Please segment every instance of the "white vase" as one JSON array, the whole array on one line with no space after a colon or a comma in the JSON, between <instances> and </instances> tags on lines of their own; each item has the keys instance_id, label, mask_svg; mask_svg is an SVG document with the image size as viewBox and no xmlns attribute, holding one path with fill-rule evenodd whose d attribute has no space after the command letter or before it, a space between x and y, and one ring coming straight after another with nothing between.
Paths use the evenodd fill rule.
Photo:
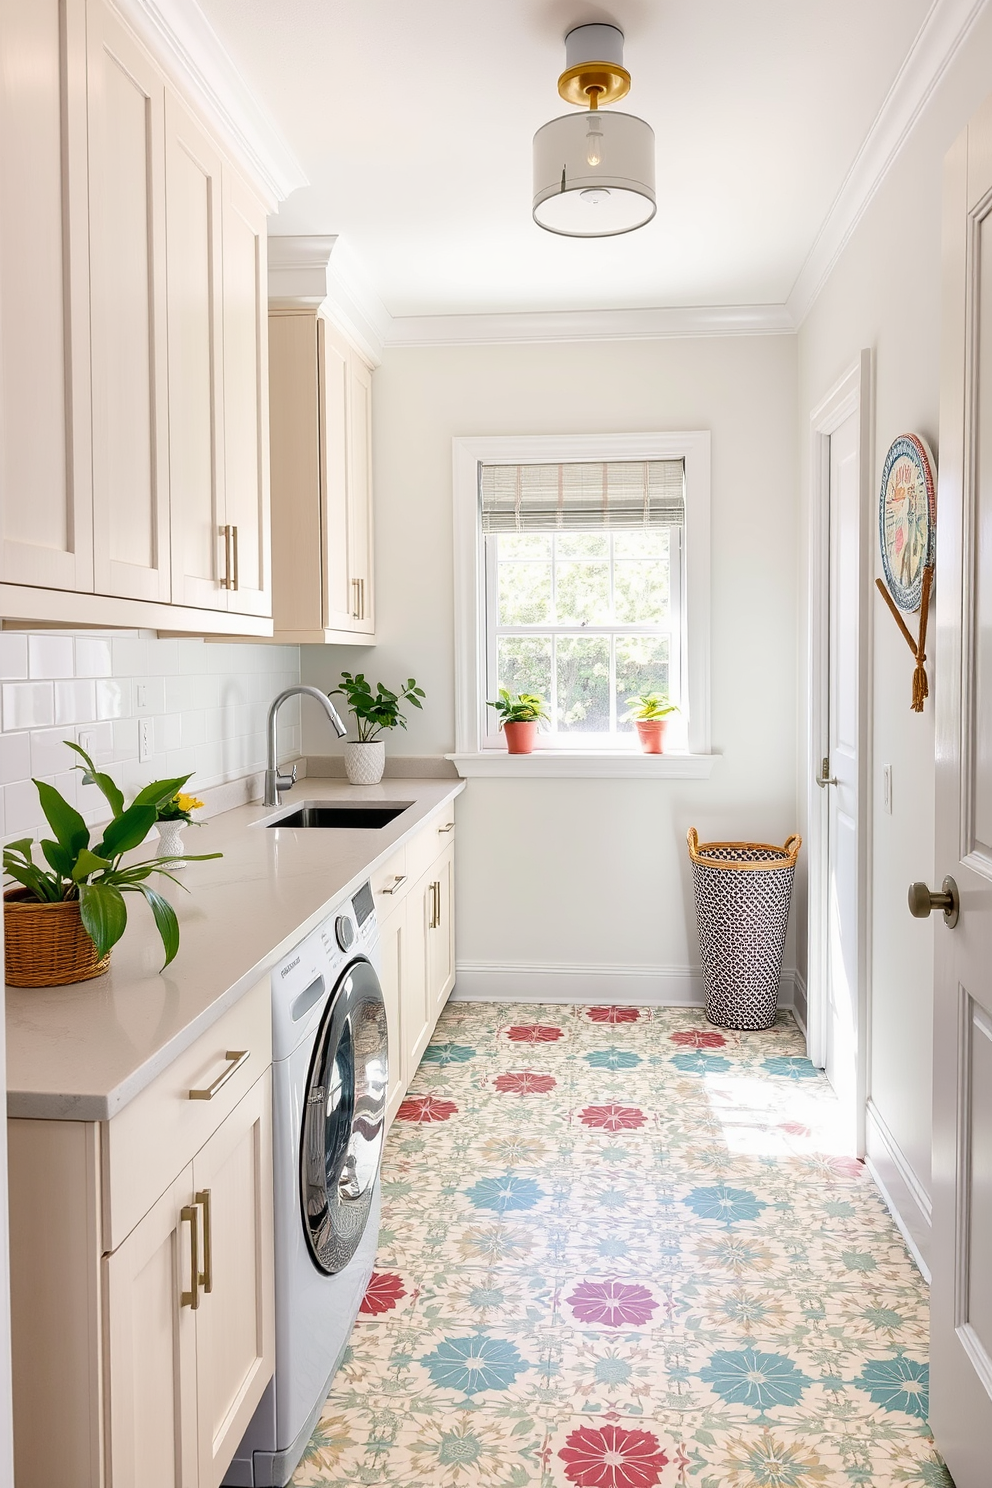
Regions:
<instances>
[{"instance_id":1,"label":"white vase","mask_svg":"<svg viewBox=\"0 0 992 1488\"><path fill-rule=\"evenodd\" d=\"M344 745L345 766L348 779L352 784L361 785L379 784L384 773L385 755L385 747L382 740L368 742L350 742Z\"/></svg>"},{"instance_id":2,"label":"white vase","mask_svg":"<svg viewBox=\"0 0 992 1488\"><path fill-rule=\"evenodd\" d=\"M187 824L183 821L161 821L156 825L160 841L160 857L175 857L179 860L169 865L167 871L179 870L187 866L186 862L180 858L185 848L182 838L183 830Z\"/></svg>"}]
</instances>

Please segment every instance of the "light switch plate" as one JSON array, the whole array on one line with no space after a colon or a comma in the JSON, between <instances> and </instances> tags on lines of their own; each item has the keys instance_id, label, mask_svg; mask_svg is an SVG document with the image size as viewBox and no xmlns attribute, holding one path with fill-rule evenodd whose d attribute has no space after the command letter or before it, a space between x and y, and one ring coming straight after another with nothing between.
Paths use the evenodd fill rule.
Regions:
<instances>
[{"instance_id":1,"label":"light switch plate","mask_svg":"<svg viewBox=\"0 0 992 1488\"><path fill-rule=\"evenodd\" d=\"M144 762L151 758L153 752L152 733L152 721L149 717L138 720L138 754L139 762Z\"/></svg>"},{"instance_id":2,"label":"light switch plate","mask_svg":"<svg viewBox=\"0 0 992 1488\"><path fill-rule=\"evenodd\" d=\"M882 768L883 802L883 810L886 814L893 815L892 779L892 766L886 763Z\"/></svg>"},{"instance_id":3,"label":"light switch plate","mask_svg":"<svg viewBox=\"0 0 992 1488\"><path fill-rule=\"evenodd\" d=\"M135 696L135 707L140 710L147 706L147 695L148 689L146 683L136 683Z\"/></svg>"}]
</instances>

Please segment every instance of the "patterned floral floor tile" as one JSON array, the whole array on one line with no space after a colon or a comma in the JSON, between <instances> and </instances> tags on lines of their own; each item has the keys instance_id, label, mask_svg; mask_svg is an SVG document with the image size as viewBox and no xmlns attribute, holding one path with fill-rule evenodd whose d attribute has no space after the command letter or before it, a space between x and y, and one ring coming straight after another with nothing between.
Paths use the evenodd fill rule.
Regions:
<instances>
[{"instance_id":1,"label":"patterned floral floor tile","mask_svg":"<svg viewBox=\"0 0 992 1488\"><path fill-rule=\"evenodd\" d=\"M883 1488L951 1488L926 1426L928 1321L926 1289L866 1169L843 1150L835 1098L787 1014L763 1034L711 1028L696 1010L461 1003L446 1010L387 1142L382 1174L383 1219L377 1268L324 1414L294 1482L304 1488L380 1483L408 1488Z\"/></svg>"}]
</instances>

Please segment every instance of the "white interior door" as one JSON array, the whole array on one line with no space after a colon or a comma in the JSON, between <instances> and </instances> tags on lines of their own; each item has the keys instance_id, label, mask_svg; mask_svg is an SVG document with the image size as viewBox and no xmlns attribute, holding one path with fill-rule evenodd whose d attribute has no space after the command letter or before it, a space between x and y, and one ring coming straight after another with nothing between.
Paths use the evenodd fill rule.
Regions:
<instances>
[{"instance_id":1,"label":"white interior door","mask_svg":"<svg viewBox=\"0 0 992 1488\"><path fill-rule=\"evenodd\" d=\"M931 1425L958 1488L986 1488L992 1437L992 977L992 596L992 97L949 153L945 169L943 329L937 546L936 775L936 889L948 874L958 883L961 917L956 927L938 923L935 934L933 1217L933 1279L931 1299Z\"/></svg>"},{"instance_id":2,"label":"white interior door","mask_svg":"<svg viewBox=\"0 0 992 1488\"><path fill-rule=\"evenodd\" d=\"M825 1069L843 1107L848 1145L857 1146L860 997L858 888L859 788L859 560L861 537L859 446L859 410L852 410L829 437L829 530L827 762L821 775L832 783L825 787L827 808Z\"/></svg>"}]
</instances>

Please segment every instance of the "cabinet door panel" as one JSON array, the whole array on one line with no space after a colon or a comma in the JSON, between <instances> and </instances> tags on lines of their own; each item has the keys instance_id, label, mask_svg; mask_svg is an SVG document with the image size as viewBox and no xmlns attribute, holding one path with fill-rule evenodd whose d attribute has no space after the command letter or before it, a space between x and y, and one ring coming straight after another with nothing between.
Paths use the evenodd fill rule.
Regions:
<instances>
[{"instance_id":1,"label":"cabinet door panel","mask_svg":"<svg viewBox=\"0 0 992 1488\"><path fill-rule=\"evenodd\" d=\"M404 1044L403 1004L406 987L404 958L407 952L406 917L406 900L394 907L379 925L380 949L382 964L381 983L387 1018L389 1071L386 1111L387 1126L392 1122L409 1082L409 1064Z\"/></svg>"},{"instance_id":2,"label":"cabinet door panel","mask_svg":"<svg viewBox=\"0 0 992 1488\"><path fill-rule=\"evenodd\" d=\"M204 1269L207 1279L197 1316L197 1410L199 1447L199 1488L218 1487L274 1369L274 1335L271 1144L271 1071L266 1071L193 1160L194 1198L204 1217Z\"/></svg>"},{"instance_id":3,"label":"cabinet door panel","mask_svg":"<svg viewBox=\"0 0 992 1488\"><path fill-rule=\"evenodd\" d=\"M336 330L323 319L318 321L318 341L320 364L321 503L323 530L324 585L324 626L331 629L353 630L357 623L357 590L352 581L349 484L349 347Z\"/></svg>"},{"instance_id":4,"label":"cabinet door panel","mask_svg":"<svg viewBox=\"0 0 992 1488\"><path fill-rule=\"evenodd\" d=\"M191 1291L190 1221L179 1218L192 1193L192 1168L187 1168L114 1253L104 1259L108 1418L108 1479L115 1488L194 1488L197 1483L196 1436L196 1334L193 1309L180 1301L182 1293Z\"/></svg>"},{"instance_id":5,"label":"cabinet door panel","mask_svg":"<svg viewBox=\"0 0 992 1488\"><path fill-rule=\"evenodd\" d=\"M428 930L432 899L430 885L432 876L429 872L421 878L409 893L407 901L407 945L404 960L404 984L402 1013L408 1082L412 1079L432 1033L435 1020L431 1010L428 987Z\"/></svg>"},{"instance_id":6,"label":"cabinet door panel","mask_svg":"<svg viewBox=\"0 0 992 1488\"><path fill-rule=\"evenodd\" d=\"M168 601L171 585L169 552L164 141L164 84L162 76L104 0L88 6L88 86L91 301L91 360L93 384L93 459L95 587L102 594Z\"/></svg>"},{"instance_id":7,"label":"cabinet door panel","mask_svg":"<svg viewBox=\"0 0 992 1488\"><path fill-rule=\"evenodd\" d=\"M454 850L452 846L435 863L429 875L433 893L433 903L430 907L427 960L428 1001L434 1023L453 988L455 977L454 945Z\"/></svg>"},{"instance_id":8,"label":"cabinet door panel","mask_svg":"<svg viewBox=\"0 0 992 1488\"><path fill-rule=\"evenodd\" d=\"M226 607L226 590L222 588L223 460L221 250L221 159L206 135L171 93L166 99L166 149L168 288L170 493L173 603L218 609Z\"/></svg>"},{"instance_id":9,"label":"cabinet door panel","mask_svg":"<svg viewBox=\"0 0 992 1488\"><path fill-rule=\"evenodd\" d=\"M237 587L228 590L228 609L244 614L271 615L270 565L266 241L266 216L263 208L228 166L224 172L223 245L224 402L226 523L235 528L232 539Z\"/></svg>"},{"instance_id":10,"label":"cabinet door panel","mask_svg":"<svg viewBox=\"0 0 992 1488\"><path fill-rule=\"evenodd\" d=\"M0 237L0 578L8 582L65 589L92 589L92 554L89 409L85 72L85 15L82 0L0 0L0 196L4 213Z\"/></svg>"},{"instance_id":11,"label":"cabinet door panel","mask_svg":"<svg viewBox=\"0 0 992 1488\"><path fill-rule=\"evenodd\" d=\"M349 520L350 566L353 587L357 584L357 616L352 620L351 629L364 634L374 634L372 473L371 464L371 371L353 351L349 354Z\"/></svg>"}]
</instances>

